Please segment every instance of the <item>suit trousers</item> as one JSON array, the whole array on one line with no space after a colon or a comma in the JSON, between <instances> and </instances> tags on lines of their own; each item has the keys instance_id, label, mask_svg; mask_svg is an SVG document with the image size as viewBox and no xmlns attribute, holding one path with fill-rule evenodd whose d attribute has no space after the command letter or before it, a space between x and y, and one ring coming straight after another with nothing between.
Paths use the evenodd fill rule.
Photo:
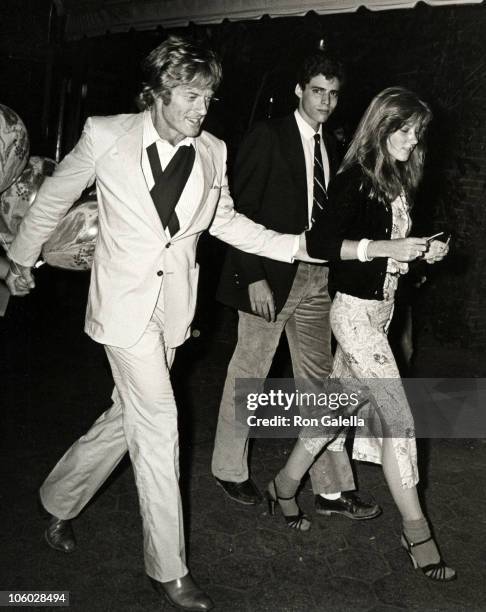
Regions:
<instances>
[{"instance_id":1,"label":"suit trousers","mask_svg":"<svg viewBox=\"0 0 486 612\"><path fill-rule=\"evenodd\" d=\"M213 474L219 479L236 482L242 482L249 478L248 457L248 444L249 428L246 423L239 422L235 415L235 378L266 378L268 373L283 331L286 333L291 356L294 378L317 379L327 378L332 367L331 338L329 315L331 303L327 288L328 267L300 262L291 290L284 306L274 322L268 322L260 317L239 311L238 341L229 365L220 406L212 464ZM310 470L311 481L314 493L331 493L355 489L354 480L347 452L343 450L339 452L323 452Z\"/></svg>"},{"instance_id":2,"label":"suit trousers","mask_svg":"<svg viewBox=\"0 0 486 612\"><path fill-rule=\"evenodd\" d=\"M134 346L127 348L105 346L115 383L114 403L72 447L62 457L41 487L40 494L43 505L52 514L61 519L71 519L78 514L104 482L128 450L133 468L143 524L145 569L150 577L165 582L184 576L188 571L186 566L182 509L179 488L179 458L177 412L169 372L176 350L165 347L162 301L161 295L152 317L142 336Z\"/></svg>"}]
</instances>

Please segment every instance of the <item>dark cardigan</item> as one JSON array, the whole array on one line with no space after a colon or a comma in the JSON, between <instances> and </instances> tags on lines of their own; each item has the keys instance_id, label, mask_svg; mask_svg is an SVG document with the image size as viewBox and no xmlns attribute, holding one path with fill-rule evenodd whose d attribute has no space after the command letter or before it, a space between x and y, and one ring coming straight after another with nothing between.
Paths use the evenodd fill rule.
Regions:
<instances>
[{"instance_id":1,"label":"dark cardigan","mask_svg":"<svg viewBox=\"0 0 486 612\"><path fill-rule=\"evenodd\" d=\"M360 166L356 164L336 176L329 186L328 195L329 201L324 210L319 215L310 231L306 232L307 250L311 257L329 260L330 271L329 284L331 293L338 291L364 299L383 300L383 288L387 265L387 258L377 258L368 263L357 260L340 260L340 252L343 240L358 240L365 238L372 240L390 240L392 225L392 211L390 203L385 204L370 195L371 183Z\"/></svg>"}]
</instances>

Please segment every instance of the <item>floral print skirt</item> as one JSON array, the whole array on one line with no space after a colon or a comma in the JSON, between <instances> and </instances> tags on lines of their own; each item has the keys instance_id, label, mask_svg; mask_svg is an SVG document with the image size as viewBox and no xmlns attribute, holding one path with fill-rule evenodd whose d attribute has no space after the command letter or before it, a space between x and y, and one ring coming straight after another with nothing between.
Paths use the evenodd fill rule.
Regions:
<instances>
[{"instance_id":1,"label":"floral print skirt","mask_svg":"<svg viewBox=\"0 0 486 612\"><path fill-rule=\"evenodd\" d=\"M394 300L365 300L338 292L332 304L330 318L332 330L338 343L331 378L339 378L343 386L351 390L357 387L366 389L366 395L371 399L357 408L356 416L363 418L365 425L356 428L352 458L382 464L382 445L384 436L391 438L397 460L403 488L413 487L418 481L417 457L413 417L387 337L387 331L393 314ZM323 447L323 440L315 437L303 440L308 451L314 454ZM328 446L329 450L341 450L346 436L342 434Z\"/></svg>"}]
</instances>

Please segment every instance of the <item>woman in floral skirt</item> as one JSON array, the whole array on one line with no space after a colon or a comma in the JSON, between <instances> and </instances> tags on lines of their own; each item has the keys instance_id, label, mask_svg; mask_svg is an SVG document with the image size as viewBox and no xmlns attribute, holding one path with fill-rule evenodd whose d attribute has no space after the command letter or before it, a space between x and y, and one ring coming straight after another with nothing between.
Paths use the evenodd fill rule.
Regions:
<instances>
[{"instance_id":1,"label":"woman in floral skirt","mask_svg":"<svg viewBox=\"0 0 486 612\"><path fill-rule=\"evenodd\" d=\"M360 122L337 177L330 186L327 204L316 214L312 229L305 235L309 256L330 261L330 285L336 293L331 310L331 325L338 344L331 377L367 385L371 400L359 413L371 425L373 436L357 432L354 444L354 458L382 464L385 478L403 520L401 541L415 568L420 568L426 577L438 581L451 581L457 572L443 563L420 504L416 488L419 479L413 418L400 379L398 369L387 339L387 331L393 314L394 296L400 277L407 272L409 262L419 258L431 263L439 261L448 253L448 245L438 240L410 237L410 209L414 192L421 178L424 158L423 135L432 116L429 107L413 93L401 87L384 89L373 99ZM300 436L285 466L268 486L267 495L272 508L278 502L289 525L305 530L309 522L296 503L295 494L302 478L326 443L330 442L329 437L306 437ZM342 443L342 438L331 444L329 450Z\"/></svg>"}]
</instances>

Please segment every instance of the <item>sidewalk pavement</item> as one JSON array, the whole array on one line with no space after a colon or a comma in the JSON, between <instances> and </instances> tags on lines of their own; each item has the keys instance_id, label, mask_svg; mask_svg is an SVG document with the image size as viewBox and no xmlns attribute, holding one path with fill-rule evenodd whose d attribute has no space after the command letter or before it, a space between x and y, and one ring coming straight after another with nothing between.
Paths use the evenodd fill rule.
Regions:
<instances>
[{"instance_id":1,"label":"sidewalk pavement","mask_svg":"<svg viewBox=\"0 0 486 612\"><path fill-rule=\"evenodd\" d=\"M445 559L458 570L458 581L437 585L413 569L400 544L400 519L386 488L380 466L357 464L356 469L361 490L373 496L384 509L382 516L369 521L353 521L339 516L325 517L315 515L309 481L305 481L299 500L313 522L310 533L298 533L287 528L281 516L271 517L265 504L254 507L239 506L227 498L210 475L210 461L219 401L227 364L233 347L234 317L222 308L198 338L191 339L176 358L174 376L181 420L182 488L186 513L189 563L194 577L215 601L217 611L282 612L346 611L389 612L402 610L461 611L486 611L486 444L481 440L436 440L419 442L423 498ZM71 611L126 612L168 610L144 576L141 523L132 471L126 460L74 523L79 548L69 556L50 549L43 540L44 521L37 508L37 488L62 453L109 405L111 379L102 348L82 334L87 276L41 269L38 293L23 300L12 300L6 318L0 321L0 361L2 365L1 412L2 448L0 501L2 528L0 532L0 590L69 590ZM444 376L444 364L459 363L457 376L475 376L476 356L436 349L433 342L423 344L417 358L416 376ZM254 441L251 464L254 478L262 489L283 464L293 440L263 439Z\"/></svg>"}]
</instances>

